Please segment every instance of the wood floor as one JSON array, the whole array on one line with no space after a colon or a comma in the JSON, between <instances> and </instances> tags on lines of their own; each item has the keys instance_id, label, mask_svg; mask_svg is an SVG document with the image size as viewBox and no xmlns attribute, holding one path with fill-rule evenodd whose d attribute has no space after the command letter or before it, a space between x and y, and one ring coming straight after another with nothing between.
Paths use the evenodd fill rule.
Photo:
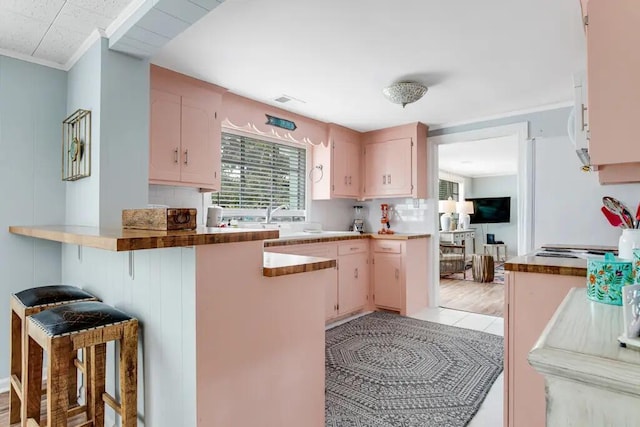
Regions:
<instances>
[{"instance_id":1,"label":"wood floor","mask_svg":"<svg viewBox=\"0 0 640 427\"><path fill-rule=\"evenodd\" d=\"M9 427L9 393L0 393L0 427ZM86 414L81 414L70 418L68 423L69 427L77 427L82 425L86 420ZM46 401L43 395L43 399L41 409L42 418L40 425L46 425ZM15 424L11 424L11 427L20 427L20 422Z\"/></svg>"},{"instance_id":2,"label":"wood floor","mask_svg":"<svg viewBox=\"0 0 640 427\"><path fill-rule=\"evenodd\" d=\"M482 283L471 281L444 279L440 279L440 305L447 308L495 316L503 317L504 299L504 285L493 283Z\"/></svg>"}]
</instances>

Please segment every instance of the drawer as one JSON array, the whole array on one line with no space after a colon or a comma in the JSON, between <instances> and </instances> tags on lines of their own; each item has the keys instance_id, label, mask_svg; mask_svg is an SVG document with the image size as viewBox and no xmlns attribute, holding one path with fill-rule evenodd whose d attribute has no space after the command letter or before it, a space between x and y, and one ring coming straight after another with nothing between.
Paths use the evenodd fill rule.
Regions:
<instances>
[{"instance_id":1,"label":"drawer","mask_svg":"<svg viewBox=\"0 0 640 427\"><path fill-rule=\"evenodd\" d=\"M373 245L373 251L379 253L398 253L398 254L402 253L402 242L394 241L375 241Z\"/></svg>"},{"instance_id":2,"label":"drawer","mask_svg":"<svg viewBox=\"0 0 640 427\"><path fill-rule=\"evenodd\" d=\"M348 243L343 243L338 246L338 255L345 255L359 253L368 252L368 241L366 238L361 240L355 240Z\"/></svg>"}]
</instances>

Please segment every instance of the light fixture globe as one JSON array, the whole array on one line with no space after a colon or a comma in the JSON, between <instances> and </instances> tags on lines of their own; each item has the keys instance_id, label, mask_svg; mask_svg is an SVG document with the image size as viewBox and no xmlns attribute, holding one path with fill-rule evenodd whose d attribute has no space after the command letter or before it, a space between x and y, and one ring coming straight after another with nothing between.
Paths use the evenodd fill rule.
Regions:
<instances>
[{"instance_id":1,"label":"light fixture globe","mask_svg":"<svg viewBox=\"0 0 640 427\"><path fill-rule=\"evenodd\" d=\"M383 93L392 103L401 104L404 108L407 104L415 102L424 96L428 89L426 86L416 82L397 82L383 89Z\"/></svg>"}]
</instances>

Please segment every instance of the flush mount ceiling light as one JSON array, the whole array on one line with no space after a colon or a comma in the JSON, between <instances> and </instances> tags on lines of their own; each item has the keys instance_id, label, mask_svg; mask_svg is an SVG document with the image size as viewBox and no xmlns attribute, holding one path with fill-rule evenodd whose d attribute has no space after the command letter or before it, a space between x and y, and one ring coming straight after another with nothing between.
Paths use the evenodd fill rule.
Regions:
<instances>
[{"instance_id":1,"label":"flush mount ceiling light","mask_svg":"<svg viewBox=\"0 0 640 427\"><path fill-rule=\"evenodd\" d=\"M428 88L420 83L412 82L397 82L383 89L383 93L392 103L401 104L404 108L407 104L412 103L420 99L427 92Z\"/></svg>"}]
</instances>

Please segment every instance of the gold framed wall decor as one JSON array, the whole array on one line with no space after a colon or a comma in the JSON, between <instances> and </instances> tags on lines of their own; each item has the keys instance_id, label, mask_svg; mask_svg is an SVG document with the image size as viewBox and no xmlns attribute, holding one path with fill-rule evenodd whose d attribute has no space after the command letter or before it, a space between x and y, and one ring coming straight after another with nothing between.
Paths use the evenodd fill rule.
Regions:
<instances>
[{"instance_id":1,"label":"gold framed wall decor","mask_svg":"<svg viewBox=\"0 0 640 427\"><path fill-rule=\"evenodd\" d=\"M63 121L62 146L62 181L73 181L90 176L91 172L91 110L78 109Z\"/></svg>"}]
</instances>

